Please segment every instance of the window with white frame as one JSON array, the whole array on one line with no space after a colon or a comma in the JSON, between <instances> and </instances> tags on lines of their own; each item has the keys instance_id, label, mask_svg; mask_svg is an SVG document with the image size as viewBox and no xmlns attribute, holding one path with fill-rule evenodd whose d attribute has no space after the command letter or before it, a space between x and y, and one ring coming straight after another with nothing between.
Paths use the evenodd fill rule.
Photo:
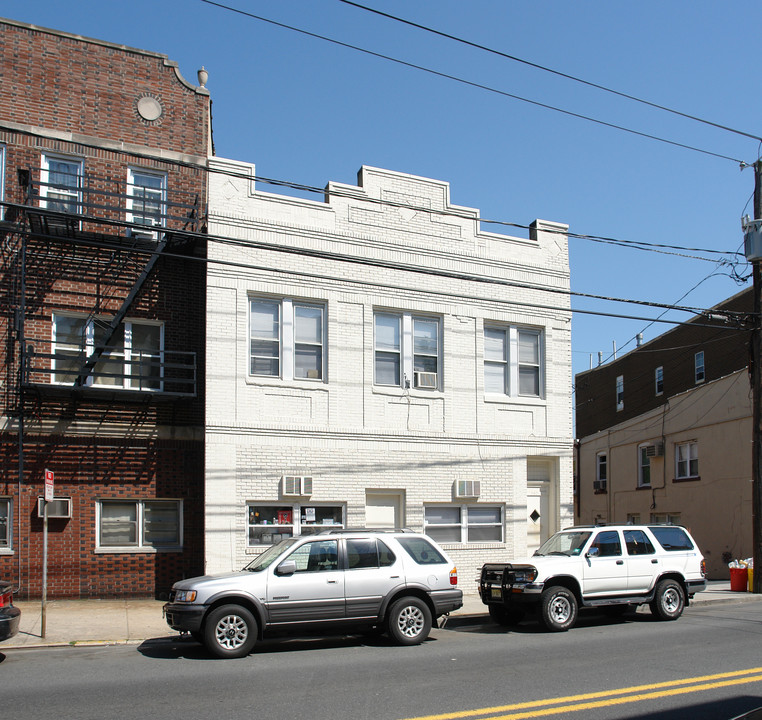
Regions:
<instances>
[{"instance_id":1,"label":"window with white frame","mask_svg":"<svg viewBox=\"0 0 762 720\"><path fill-rule=\"evenodd\" d=\"M502 506L492 506L480 505L432 505L424 508L424 532L438 542L443 543L470 543L503 542L503 513Z\"/></svg>"},{"instance_id":2,"label":"window with white frame","mask_svg":"<svg viewBox=\"0 0 762 720\"><path fill-rule=\"evenodd\" d=\"M705 367L704 352L700 351L695 354L694 358L695 378L695 383L698 384L705 381Z\"/></svg>"},{"instance_id":3,"label":"window with white frame","mask_svg":"<svg viewBox=\"0 0 762 720\"><path fill-rule=\"evenodd\" d=\"M98 517L98 547L104 549L117 549L126 551L143 550L178 550L182 548L182 502L178 500L102 500L97 503Z\"/></svg>"},{"instance_id":4,"label":"window with white frame","mask_svg":"<svg viewBox=\"0 0 762 720\"><path fill-rule=\"evenodd\" d=\"M626 524L631 525L637 525L641 524L641 517L639 513L627 513L626 518Z\"/></svg>"},{"instance_id":5,"label":"window with white frame","mask_svg":"<svg viewBox=\"0 0 762 720\"><path fill-rule=\"evenodd\" d=\"M325 349L326 343L325 309L323 305L299 301L288 298L281 299L273 298L251 297L250 302L250 362L249 373L253 376L281 378L285 380L323 380L325 373Z\"/></svg>"},{"instance_id":6,"label":"window with white frame","mask_svg":"<svg viewBox=\"0 0 762 720\"><path fill-rule=\"evenodd\" d=\"M676 458L676 479L688 479L699 477L698 461L698 442L684 442L676 445L675 460Z\"/></svg>"},{"instance_id":7,"label":"window with white frame","mask_svg":"<svg viewBox=\"0 0 762 720\"><path fill-rule=\"evenodd\" d=\"M542 396L543 371L542 350L542 335L540 331L514 327L484 325L484 373L485 393L515 396L538 397Z\"/></svg>"},{"instance_id":8,"label":"window with white frame","mask_svg":"<svg viewBox=\"0 0 762 720\"><path fill-rule=\"evenodd\" d=\"M616 410L620 411L624 409L624 380L623 376L618 376L616 379Z\"/></svg>"},{"instance_id":9,"label":"window with white frame","mask_svg":"<svg viewBox=\"0 0 762 720\"><path fill-rule=\"evenodd\" d=\"M651 447L647 444L643 444L638 447L638 487L650 487L651 483L650 474L650 457L648 454L648 448Z\"/></svg>"},{"instance_id":10,"label":"window with white frame","mask_svg":"<svg viewBox=\"0 0 762 720\"><path fill-rule=\"evenodd\" d=\"M12 539L11 535L12 523L12 499L0 497L0 550L12 548Z\"/></svg>"},{"instance_id":11,"label":"window with white frame","mask_svg":"<svg viewBox=\"0 0 762 720\"><path fill-rule=\"evenodd\" d=\"M166 193L167 181L166 174L153 172L135 168L129 168L127 184L127 221L152 228L166 225ZM151 232L150 236L155 238L156 234ZM131 234L135 234L136 230L131 230Z\"/></svg>"},{"instance_id":12,"label":"window with white frame","mask_svg":"<svg viewBox=\"0 0 762 720\"><path fill-rule=\"evenodd\" d=\"M603 492L607 491L608 459L606 451L596 454L596 478L594 484L594 490L597 492Z\"/></svg>"},{"instance_id":13,"label":"window with white frame","mask_svg":"<svg viewBox=\"0 0 762 720\"><path fill-rule=\"evenodd\" d=\"M42 154L40 191L41 207L54 211L75 214L80 213L82 198L83 168L83 159L62 157Z\"/></svg>"},{"instance_id":14,"label":"window with white frame","mask_svg":"<svg viewBox=\"0 0 762 720\"><path fill-rule=\"evenodd\" d=\"M441 323L439 318L414 315L410 313L376 312L374 316L374 383L378 385L435 390L442 389L441 369Z\"/></svg>"},{"instance_id":15,"label":"window with white frame","mask_svg":"<svg viewBox=\"0 0 762 720\"><path fill-rule=\"evenodd\" d=\"M120 324L106 345L109 329L108 321L104 319L56 313L53 317L52 339L53 371L53 383L73 384L86 361L97 349L103 351L88 378L88 385L103 386L134 390L162 390L162 376L163 324L141 320L127 320Z\"/></svg>"},{"instance_id":16,"label":"window with white frame","mask_svg":"<svg viewBox=\"0 0 762 720\"><path fill-rule=\"evenodd\" d=\"M649 522L655 524L681 525L681 517L680 513L651 513Z\"/></svg>"},{"instance_id":17,"label":"window with white frame","mask_svg":"<svg viewBox=\"0 0 762 720\"><path fill-rule=\"evenodd\" d=\"M655 369L654 377L655 383L655 395L659 395L663 394L664 386L664 373L663 366L660 366Z\"/></svg>"},{"instance_id":18,"label":"window with white frame","mask_svg":"<svg viewBox=\"0 0 762 720\"><path fill-rule=\"evenodd\" d=\"M345 509L343 505L334 505L307 503L276 504L252 502L247 504L247 544L251 547L274 544L285 538L297 535L311 535L326 529L340 529L344 527Z\"/></svg>"}]
</instances>

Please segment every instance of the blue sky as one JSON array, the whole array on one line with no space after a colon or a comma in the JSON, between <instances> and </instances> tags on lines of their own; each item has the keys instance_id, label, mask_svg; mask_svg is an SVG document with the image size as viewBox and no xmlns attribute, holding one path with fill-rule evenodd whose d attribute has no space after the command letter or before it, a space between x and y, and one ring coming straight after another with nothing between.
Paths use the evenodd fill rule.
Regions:
<instances>
[{"instance_id":1,"label":"blue sky","mask_svg":"<svg viewBox=\"0 0 762 720\"><path fill-rule=\"evenodd\" d=\"M435 76L284 29L195 0L109 1L3 0L0 16L162 53L179 63L182 74L193 83L202 64L209 72L216 154L256 163L258 175L322 187L329 181L353 183L362 164L449 181L452 203L481 209L481 217L527 225L536 218L568 223L573 233L729 252L742 250L741 215L752 212L753 170L741 170L736 160L754 162L760 153L759 141L685 119L403 25L334 0L228 0L226 5L535 101L732 158L726 159L650 140ZM762 135L762 94L757 90L759 59L754 33L762 24L762 4L757 0L660 2L457 0L365 0L364 4L555 70L755 135ZM655 253L571 238L572 288L575 292L706 308L742 289L725 267L693 258L700 252ZM577 313L573 321L573 372L585 371L601 350L609 358L613 347L631 349L637 332L649 339L671 326ZM573 309L654 318L662 311L632 305L572 298ZM685 320L686 314L672 312L665 317ZM750 267L742 262L736 269L746 276Z\"/></svg>"}]
</instances>

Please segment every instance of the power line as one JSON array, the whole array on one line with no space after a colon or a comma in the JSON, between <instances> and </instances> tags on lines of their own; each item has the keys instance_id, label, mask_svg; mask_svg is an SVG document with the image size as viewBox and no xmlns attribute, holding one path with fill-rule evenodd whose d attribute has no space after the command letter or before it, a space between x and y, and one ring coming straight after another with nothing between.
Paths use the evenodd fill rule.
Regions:
<instances>
[{"instance_id":1,"label":"power line","mask_svg":"<svg viewBox=\"0 0 762 720\"><path fill-rule=\"evenodd\" d=\"M636 102L682 117L742 136L762 142L762 137L739 130L711 121L620 91L550 68L462 38L358 3L351 0L338 0L346 4L387 18L457 42L555 75Z\"/></svg>"},{"instance_id":2,"label":"power line","mask_svg":"<svg viewBox=\"0 0 762 720\"><path fill-rule=\"evenodd\" d=\"M307 36L404 66L457 82L469 86L573 117L644 138L718 158L731 161L743 167L749 165L746 161L661 137L571 111L539 101L533 100L479 83L380 53L276 21L211 0L200 0L207 4Z\"/></svg>"}]
</instances>

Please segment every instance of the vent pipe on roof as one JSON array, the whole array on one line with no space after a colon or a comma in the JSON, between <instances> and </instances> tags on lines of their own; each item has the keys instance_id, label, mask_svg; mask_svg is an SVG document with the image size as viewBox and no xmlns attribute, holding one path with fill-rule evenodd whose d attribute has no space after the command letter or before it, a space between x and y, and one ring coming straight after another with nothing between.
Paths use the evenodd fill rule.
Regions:
<instances>
[{"instance_id":1,"label":"vent pipe on roof","mask_svg":"<svg viewBox=\"0 0 762 720\"><path fill-rule=\"evenodd\" d=\"M638 333L636 336L636 346L639 347L642 345L643 339L643 333Z\"/></svg>"}]
</instances>

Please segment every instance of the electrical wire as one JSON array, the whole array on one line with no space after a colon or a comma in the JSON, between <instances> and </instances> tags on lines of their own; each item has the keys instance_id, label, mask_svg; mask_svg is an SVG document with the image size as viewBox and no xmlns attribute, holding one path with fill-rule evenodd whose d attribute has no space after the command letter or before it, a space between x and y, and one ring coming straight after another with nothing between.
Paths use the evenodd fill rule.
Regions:
<instances>
[{"instance_id":1,"label":"electrical wire","mask_svg":"<svg viewBox=\"0 0 762 720\"><path fill-rule=\"evenodd\" d=\"M691 120L719 129L762 142L762 137L692 115L639 97L550 68L465 39L361 4L350 0L338 0L343 3L442 37L504 58L587 86Z\"/></svg>"},{"instance_id":2,"label":"electrical wire","mask_svg":"<svg viewBox=\"0 0 762 720\"><path fill-rule=\"evenodd\" d=\"M391 62L469 86L579 119L648 139L732 162L743 167L750 165L747 161L675 141L595 118L494 88L487 85L466 79L361 47L254 14L213 0L200 0L206 4L307 36Z\"/></svg>"}]
</instances>

